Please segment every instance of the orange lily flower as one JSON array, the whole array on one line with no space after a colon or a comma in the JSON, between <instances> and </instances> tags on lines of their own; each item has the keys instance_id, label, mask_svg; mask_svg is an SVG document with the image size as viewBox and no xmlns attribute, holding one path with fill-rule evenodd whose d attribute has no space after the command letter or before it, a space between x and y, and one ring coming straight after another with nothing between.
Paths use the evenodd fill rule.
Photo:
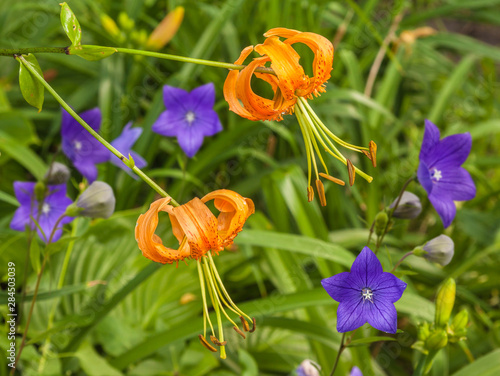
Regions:
<instances>
[{"instance_id":1,"label":"orange lily flower","mask_svg":"<svg viewBox=\"0 0 500 376\"><path fill-rule=\"evenodd\" d=\"M209 193L201 199L195 198L185 204L176 207L172 206L170 198L162 198L152 203L146 213L139 216L135 231L135 237L144 256L156 262L173 264L186 259L195 259L197 264L203 301L204 334L199 336L201 343L208 349L215 352L216 348L209 344L206 338L206 322L209 322L212 333L210 337L213 344L220 347L221 358L225 358L225 345L223 329L221 323L221 312L233 324L234 329L245 339L244 331L251 332L255 330L255 321L239 309L230 298L223 284L211 255L216 254L232 244L235 237L241 230L248 217L254 212L254 205L252 200L244 197L235 192L222 189ZM179 243L178 249L166 247L159 236L155 234L158 223L158 214L161 211L167 212L171 221L173 234ZM217 316L220 337L216 337L209 315L205 287L207 287L211 301ZM225 311L224 305L239 316L243 326L242 332ZM216 219L205 203L214 199L214 207L221 212ZM251 330L247 319L254 325Z\"/></svg>"},{"instance_id":2,"label":"orange lily flower","mask_svg":"<svg viewBox=\"0 0 500 376\"><path fill-rule=\"evenodd\" d=\"M315 170L317 190L319 194L321 205L326 206L323 184L319 179L320 176L341 185L346 185L343 181L329 175L321 154L321 148L346 165L350 184L354 184L354 178L357 173L371 183L372 177L352 165L351 161L344 157L334 145L332 140L346 148L366 155L375 167L375 158L376 144L372 141L369 147L361 147L349 144L336 136L321 121L306 101L325 92L325 83L330 77L333 62L334 50L332 43L326 38L318 34L282 28L274 28L263 34L266 38L263 44L246 47L241 53L235 64L241 65L253 50L262 56L253 60L240 71L234 70L229 72L224 85L224 95L231 111L250 120L282 120L285 114L296 114L305 142L308 164L308 180L307 195L310 202L315 194L311 185L311 165ZM296 43L302 43L308 46L314 54L313 69L313 77L307 76L299 62L300 56L292 46ZM251 81L254 74L258 78L268 82L274 93L273 99L261 97L252 90ZM268 62L275 75L256 72L258 67L265 67ZM318 172L315 154L319 158L327 174ZM281 42L280 37L285 39Z\"/></svg>"}]
</instances>

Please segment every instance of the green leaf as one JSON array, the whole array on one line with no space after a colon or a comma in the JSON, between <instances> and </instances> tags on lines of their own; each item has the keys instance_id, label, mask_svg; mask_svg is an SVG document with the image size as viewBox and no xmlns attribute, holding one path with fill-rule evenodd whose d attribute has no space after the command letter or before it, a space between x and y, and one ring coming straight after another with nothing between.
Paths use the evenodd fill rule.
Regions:
<instances>
[{"instance_id":1,"label":"green leaf","mask_svg":"<svg viewBox=\"0 0 500 376\"><path fill-rule=\"evenodd\" d=\"M473 375L490 376L494 376L500 374L500 349L497 349L478 359L474 362L466 366L457 372L451 376L466 376Z\"/></svg>"},{"instance_id":2,"label":"green leaf","mask_svg":"<svg viewBox=\"0 0 500 376\"><path fill-rule=\"evenodd\" d=\"M293 252L322 258L333 261L350 268L355 259L354 255L344 248L338 245L313 238L285 233L279 233L275 232L246 229L245 231L241 232L235 240L237 244L243 244L264 247L276 248Z\"/></svg>"},{"instance_id":3,"label":"green leaf","mask_svg":"<svg viewBox=\"0 0 500 376\"><path fill-rule=\"evenodd\" d=\"M347 346L349 347L362 346L370 344L375 342L386 341L397 341L397 339L392 337L380 336L372 336L374 337L370 337L358 339L351 341Z\"/></svg>"},{"instance_id":4,"label":"green leaf","mask_svg":"<svg viewBox=\"0 0 500 376\"><path fill-rule=\"evenodd\" d=\"M84 343L75 355L80 361L81 366L87 375L92 376L119 376L123 374L111 366L110 366L108 362L96 352L94 348L88 343Z\"/></svg>"},{"instance_id":5,"label":"green leaf","mask_svg":"<svg viewBox=\"0 0 500 376\"><path fill-rule=\"evenodd\" d=\"M39 273L41 268L40 259L40 253L41 255L40 249L37 238L33 238L31 243L30 250L30 256L31 264L37 275Z\"/></svg>"},{"instance_id":6,"label":"green leaf","mask_svg":"<svg viewBox=\"0 0 500 376\"><path fill-rule=\"evenodd\" d=\"M99 284L98 281L75 285L65 286L58 290L55 290L43 292L39 292L37 296L37 301L48 300L73 294L87 290ZM0 291L0 304L7 304L8 300L8 295L6 291ZM27 293L25 297L26 301L30 301L33 297L33 292Z\"/></svg>"},{"instance_id":7,"label":"green leaf","mask_svg":"<svg viewBox=\"0 0 500 376\"><path fill-rule=\"evenodd\" d=\"M64 30L71 41L73 46L77 46L81 45L81 28L79 22L67 3L63 2L61 5L61 22Z\"/></svg>"},{"instance_id":8,"label":"green leaf","mask_svg":"<svg viewBox=\"0 0 500 376\"><path fill-rule=\"evenodd\" d=\"M24 61L21 61L20 60L20 65L19 80L21 92L25 100L31 105L41 111L44 100L44 88L41 82L34 77L31 73L26 67L24 62L31 65L42 77L43 74L35 56L31 54L23 55Z\"/></svg>"},{"instance_id":9,"label":"green leaf","mask_svg":"<svg viewBox=\"0 0 500 376\"><path fill-rule=\"evenodd\" d=\"M76 55L90 61L95 61L103 59L117 52L116 48L88 45L79 45L75 46L68 47L68 55Z\"/></svg>"},{"instance_id":10,"label":"green leaf","mask_svg":"<svg viewBox=\"0 0 500 376\"><path fill-rule=\"evenodd\" d=\"M0 201L3 201L7 203L11 204L15 206L19 206L20 205L16 198L2 191L0 191Z\"/></svg>"},{"instance_id":11,"label":"green leaf","mask_svg":"<svg viewBox=\"0 0 500 376\"><path fill-rule=\"evenodd\" d=\"M20 164L26 168L37 180L42 180L47 169L45 162L34 152L29 148L25 146L5 135L0 131L0 150L4 152L14 159Z\"/></svg>"}]
</instances>

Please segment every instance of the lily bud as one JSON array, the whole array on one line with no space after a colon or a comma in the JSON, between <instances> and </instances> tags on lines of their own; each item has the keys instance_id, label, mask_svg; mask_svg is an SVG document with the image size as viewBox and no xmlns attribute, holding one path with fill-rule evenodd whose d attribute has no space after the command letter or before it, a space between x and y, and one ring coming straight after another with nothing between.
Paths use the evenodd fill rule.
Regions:
<instances>
[{"instance_id":1,"label":"lily bud","mask_svg":"<svg viewBox=\"0 0 500 376\"><path fill-rule=\"evenodd\" d=\"M106 14L102 13L100 16L101 23L103 27L110 36L114 38L119 38L121 33L115 21L110 17Z\"/></svg>"},{"instance_id":2,"label":"lily bud","mask_svg":"<svg viewBox=\"0 0 500 376\"><path fill-rule=\"evenodd\" d=\"M443 234L429 241L421 248L425 251L422 256L431 261L438 263L443 266L449 264L454 254L454 243L452 239L446 235Z\"/></svg>"},{"instance_id":3,"label":"lily bud","mask_svg":"<svg viewBox=\"0 0 500 376\"><path fill-rule=\"evenodd\" d=\"M386 228L388 221L388 216L386 212L382 211L377 214L375 218L375 233L379 236L383 234Z\"/></svg>"},{"instance_id":4,"label":"lily bud","mask_svg":"<svg viewBox=\"0 0 500 376\"><path fill-rule=\"evenodd\" d=\"M469 321L468 312L466 309L463 309L453 318L451 326L454 331L459 331L457 330L465 329Z\"/></svg>"},{"instance_id":5,"label":"lily bud","mask_svg":"<svg viewBox=\"0 0 500 376\"><path fill-rule=\"evenodd\" d=\"M435 319L435 323L437 327L445 327L449 320L454 304L456 292L456 284L454 279L448 278L440 287L437 293L436 302L435 301L436 308Z\"/></svg>"},{"instance_id":6,"label":"lily bud","mask_svg":"<svg viewBox=\"0 0 500 376\"><path fill-rule=\"evenodd\" d=\"M421 203L419 198L414 194L408 191L404 191L402 196L397 207L393 213L393 217L403 219L412 219L417 217L421 213L422 209ZM395 207L397 199L388 207L391 209Z\"/></svg>"},{"instance_id":7,"label":"lily bud","mask_svg":"<svg viewBox=\"0 0 500 376\"><path fill-rule=\"evenodd\" d=\"M319 365L312 361L308 359L305 359L299 366L296 370L297 375L300 376L320 376L320 372L321 368Z\"/></svg>"},{"instance_id":8,"label":"lily bud","mask_svg":"<svg viewBox=\"0 0 500 376\"><path fill-rule=\"evenodd\" d=\"M146 47L153 50L158 50L164 47L173 37L176 33L182 22L184 14L184 7L178 6L172 11L166 15L166 16L154 30L150 36L146 44Z\"/></svg>"},{"instance_id":9,"label":"lily bud","mask_svg":"<svg viewBox=\"0 0 500 376\"><path fill-rule=\"evenodd\" d=\"M63 164L58 162L54 162L49 168L47 172L44 177L44 181L49 185L58 185L66 183L70 177L70 171L67 166Z\"/></svg>"},{"instance_id":10,"label":"lily bud","mask_svg":"<svg viewBox=\"0 0 500 376\"><path fill-rule=\"evenodd\" d=\"M446 346L448 342L448 338L447 333L443 330L436 330L429 336L425 342L425 348L428 350L432 351L436 351Z\"/></svg>"},{"instance_id":11,"label":"lily bud","mask_svg":"<svg viewBox=\"0 0 500 376\"><path fill-rule=\"evenodd\" d=\"M78 215L94 218L108 218L113 214L115 206L115 199L112 188L106 183L98 181L95 181L80 195L76 203L77 207L82 209Z\"/></svg>"},{"instance_id":12,"label":"lily bud","mask_svg":"<svg viewBox=\"0 0 500 376\"><path fill-rule=\"evenodd\" d=\"M43 202L45 198L47 192L47 188L45 184L42 182L37 182L34 188L35 197L38 202Z\"/></svg>"}]
</instances>

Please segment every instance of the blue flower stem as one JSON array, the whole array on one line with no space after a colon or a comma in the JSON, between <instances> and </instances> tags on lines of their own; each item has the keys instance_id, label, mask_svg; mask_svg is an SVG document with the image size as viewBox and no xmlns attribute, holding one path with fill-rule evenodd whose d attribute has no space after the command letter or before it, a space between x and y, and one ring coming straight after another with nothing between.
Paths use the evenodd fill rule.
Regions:
<instances>
[{"instance_id":1,"label":"blue flower stem","mask_svg":"<svg viewBox=\"0 0 500 376\"><path fill-rule=\"evenodd\" d=\"M333 376L335 372L338 365L339 360L342 353L347 346L344 343L345 337L345 333L346 332L342 333L342 336L339 348L335 361L333 368L330 374L330 376Z\"/></svg>"},{"instance_id":2,"label":"blue flower stem","mask_svg":"<svg viewBox=\"0 0 500 376\"><path fill-rule=\"evenodd\" d=\"M179 206L179 204L165 191L141 170L134 165L132 160L128 159L108 142L86 123L61 97L30 64L26 61L22 55L14 57L18 60L25 66L36 79L40 81L45 88L49 91L65 110L79 123L95 138L104 146L117 157L135 173L149 185L159 194L164 197L170 197L172 206Z\"/></svg>"},{"instance_id":3,"label":"blue flower stem","mask_svg":"<svg viewBox=\"0 0 500 376\"><path fill-rule=\"evenodd\" d=\"M37 296L41 280L42 275L50 254L50 252L48 248L52 241L56 231L59 225L65 216L65 212L60 216L59 216L55 223L51 233L45 249L45 253L41 267L39 273L38 271L37 279L29 313L27 317L26 325L23 334L21 344L12 369L10 373L12 375L14 374L16 367L26 342L27 333L29 328ZM37 241L35 238L31 241Z\"/></svg>"},{"instance_id":4,"label":"blue flower stem","mask_svg":"<svg viewBox=\"0 0 500 376\"><path fill-rule=\"evenodd\" d=\"M390 209L387 209L388 219L384 230L380 236L378 236L374 253L377 254L378 251L382 243L385 236L388 232L391 226L392 222L392 217L394 212L397 208L407 187L408 187L410 183L416 179L416 176L412 176L405 182L401 190L399 195L396 200L394 207ZM368 245L372 236L375 223L375 220L371 226L367 244Z\"/></svg>"}]
</instances>

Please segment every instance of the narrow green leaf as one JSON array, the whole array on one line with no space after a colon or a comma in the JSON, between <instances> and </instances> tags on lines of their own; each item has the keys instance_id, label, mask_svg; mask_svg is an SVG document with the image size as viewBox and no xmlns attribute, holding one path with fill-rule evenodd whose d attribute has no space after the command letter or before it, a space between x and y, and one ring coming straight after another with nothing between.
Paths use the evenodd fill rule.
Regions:
<instances>
[{"instance_id":1,"label":"narrow green leaf","mask_svg":"<svg viewBox=\"0 0 500 376\"><path fill-rule=\"evenodd\" d=\"M61 5L61 23L67 35L71 41L73 46L77 46L81 45L81 28L79 23L76 17L71 9L67 3L63 2Z\"/></svg>"},{"instance_id":2,"label":"narrow green leaf","mask_svg":"<svg viewBox=\"0 0 500 376\"><path fill-rule=\"evenodd\" d=\"M478 359L474 362L466 366L457 372L451 376L467 376L472 375L491 376L495 376L500 374L500 349L497 349Z\"/></svg>"},{"instance_id":3,"label":"narrow green leaf","mask_svg":"<svg viewBox=\"0 0 500 376\"><path fill-rule=\"evenodd\" d=\"M363 338L351 341L347 346L349 347L362 346L370 344L374 342L387 341L397 341L397 339L392 337L380 336L375 336L371 337Z\"/></svg>"},{"instance_id":4,"label":"narrow green leaf","mask_svg":"<svg viewBox=\"0 0 500 376\"><path fill-rule=\"evenodd\" d=\"M31 264L33 268L37 275L39 273L41 268L40 257L40 248L38 243L38 239L34 238L31 243L30 250L30 258Z\"/></svg>"},{"instance_id":5,"label":"narrow green leaf","mask_svg":"<svg viewBox=\"0 0 500 376\"><path fill-rule=\"evenodd\" d=\"M20 164L26 168L37 180L42 180L44 175L47 170L47 166L41 158L29 148L10 138L6 136L0 131L0 151L4 152L14 159Z\"/></svg>"},{"instance_id":6,"label":"narrow green leaf","mask_svg":"<svg viewBox=\"0 0 500 376\"><path fill-rule=\"evenodd\" d=\"M83 291L87 290L99 284L95 282L94 283L88 282L90 283L86 283L75 285L66 286L58 290L47 291L38 293L37 297L37 301L48 300L56 298L74 294ZM8 300L8 294L4 291L0 291L0 304L7 304ZM30 301L33 297L33 293L27 293L25 297L26 301Z\"/></svg>"},{"instance_id":7,"label":"narrow green leaf","mask_svg":"<svg viewBox=\"0 0 500 376\"><path fill-rule=\"evenodd\" d=\"M333 261L350 268L355 259L354 255L344 248L336 244L326 242L318 239L302 236L275 232L246 229L245 231L241 232L235 240L237 244L243 244L264 247L275 248L297 253L318 257Z\"/></svg>"},{"instance_id":8,"label":"narrow green leaf","mask_svg":"<svg viewBox=\"0 0 500 376\"><path fill-rule=\"evenodd\" d=\"M90 344L86 342L81 347L75 354L75 355L80 361L81 366L87 375L92 376L101 376L105 375L110 376L119 376L123 374L111 366L110 366L108 362L102 357L98 354Z\"/></svg>"},{"instance_id":9,"label":"narrow green leaf","mask_svg":"<svg viewBox=\"0 0 500 376\"><path fill-rule=\"evenodd\" d=\"M44 88L40 81L37 80L25 66L23 61L20 61L20 65L19 80L21 92L25 100L31 105L39 110L39 113L42 109L44 98ZM31 65L39 74L43 76L43 74L37 60L33 54L23 55L25 62Z\"/></svg>"},{"instance_id":10,"label":"narrow green leaf","mask_svg":"<svg viewBox=\"0 0 500 376\"><path fill-rule=\"evenodd\" d=\"M90 61L97 61L105 58L110 56L118 51L115 48L89 45L80 45L76 46L72 46L68 48L68 55L76 55Z\"/></svg>"},{"instance_id":11,"label":"narrow green leaf","mask_svg":"<svg viewBox=\"0 0 500 376\"><path fill-rule=\"evenodd\" d=\"M0 191L0 201L3 201L7 203L11 204L15 206L19 206L20 205L16 198L2 191Z\"/></svg>"}]
</instances>

